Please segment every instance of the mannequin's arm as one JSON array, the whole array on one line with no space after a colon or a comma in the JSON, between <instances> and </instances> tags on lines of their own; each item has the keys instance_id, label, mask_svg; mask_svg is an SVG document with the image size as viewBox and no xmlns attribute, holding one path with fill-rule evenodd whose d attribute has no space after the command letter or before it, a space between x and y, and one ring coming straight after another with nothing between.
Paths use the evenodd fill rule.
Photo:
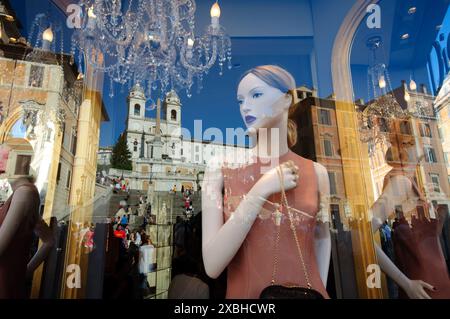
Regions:
<instances>
[{"instance_id":1,"label":"mannequin's arm","mask_svg":"<svg viewBox=\"0 0 450 319\"><path fill-rule=\"evenodd\" d=\"M319 272L324 286L326 286L331 254L331 239L329 227L329 202L330 190L328 174L326 168L320 164L314 163L315 168L318 179L320 199L320 210L319 214L322 216L322 220L317 221L315 232L315 252L319 269Z\"/></svg>"},{"instance_id":2,"label":"mannequin's arm","mask_svg":"<svg viewBox=\"0 0 450 319\"><path fill-rule=\"evenodd\" d=\"M50 251L54 246L55 242L52 232L49 226L45 222L45 221L40 218L36 225L34 230L36 235L41 239L42 243L39 247L38 251L36 253L29 262L27 268L27 272L30 276L34 271L44 260L47 256Z\"/></svg>"},{"instance_id":3,"label":"mannequin's arm","mask_svg":"<svg viewBox=\"0 0 450 319\"><path fill-rule=\"evenodd\" d=\"M18 230L20 226L23 222L27 222L27 214L30 210L32 203L29 199L33 194L31 190L27 187L19 187L14 194L7 214L0 228L0 256L1 258L8 246L11 245Z\"/></svg>"},{"instance_id":4,"label":"mannequin's arm","mask_svg":"<svg viewBox=\"0 0 450 319\"><path fill-rule=\"evenodd\" d=\"M399 285L407 294L411 298L431 299L424 289L425 288L432 290L435 289L430 285L420 280L411 280L404 274L401 271L390 259L380 247L376 241L374 241L374 247L376 252L378 263L383 272ZM372 229L373 233L378 232L383 223L383 220L387 220L387 212L393 211L395 208L396 202L394 194L388 184L381 197L374 203L371 209L372 217ZM410 187L411 192L410 196L414 196L412 190Z\"/></svg>"},{"instance_id":5,"label":"mannequin's arm","mask_svg":"<svg viewBox=\"0 0 450 319\"><path fill-rule=\"evenodd\" d=\"M206 272L210 278L217 278L228 265L241 246L253 224L265 201L259 198L262 193L258 189L257 184L252 188L246 197L242 200L232 216L225 224L223 221L223 198L222 194L223 182L223 176L220 169L210 169L205 172L202 188L202 225L203 237L202 241L203 257Z\"/></svg>"}]
</instances>

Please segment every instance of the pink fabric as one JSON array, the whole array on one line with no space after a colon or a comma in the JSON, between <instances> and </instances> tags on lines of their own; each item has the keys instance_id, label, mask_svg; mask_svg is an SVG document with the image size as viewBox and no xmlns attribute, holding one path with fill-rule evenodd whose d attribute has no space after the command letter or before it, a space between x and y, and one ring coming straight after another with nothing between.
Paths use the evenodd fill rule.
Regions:
<instances>
[{"instance_id":1,"label":"pink fabric","mask_svg":"<svg viewBox=\"0 0 450 319\"><path fill-rule=\"evenodd\" d=\"M263 289L271 284L274 261L274 246L276 235L276 227L272 218L263 219L257 218L238 252L228 267L228 280L226 297L240 299L257 299ZM296 223L297 234L313 288L321 293L325 298L329 298L319 274L314 247L314 230L316 222L316 216L319 210L318 181L312 161L305 159L291 151L279 158L281 163L291 159L299 168L299 183L297 187L286 192L290 206L307 213L315 218L300 217L299 213ZM275 279L277 284L286 284L306 287L306 281L296 245L285 210L282 210L284 216L281 223L280 237L278 253L278 271ZM262 163L258 162L242 168L232 169L224 168L224 219L228 220L233 212L239 205L241 195L247 194L262 174L260 168ZM271 202L281 203L281 194L274 194L267 199ZM267 203L263 206L263 213L270 213L275 210L273 206Z\"/></svg>"}]
</instances>

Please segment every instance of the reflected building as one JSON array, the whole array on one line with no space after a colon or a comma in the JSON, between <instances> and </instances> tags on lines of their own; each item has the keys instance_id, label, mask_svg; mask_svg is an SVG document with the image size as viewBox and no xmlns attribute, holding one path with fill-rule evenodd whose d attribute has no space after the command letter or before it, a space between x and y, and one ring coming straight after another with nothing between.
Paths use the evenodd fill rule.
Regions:
<instances>
[{"instance_id":1,"label":"reflected building","mask_svg":"<svg viewBox=\"0 0 450 319\"><path fill-rule=\"evenodd\" d=\"M357 298L357 292L351 234L352 217L346 199L342 159L340 153L340 144L338 132L336 113L336 102L333 95L325 99L317 97L316 91L304 87L300 87L296 90L298 102L290 111L289 117L297 123L298 135L298 142L291 150L304 157L324 165L327 169L330 183L330 216L322 216L324 220L330 221L332 240L332 267L330 267L329 283L334 283L335 287L326 287L330 294L338 298Z\"/></svg>"},{"instance_id":2,"label":"reflected building","mask_svg":"<svg viewBox=\"0 0 450 319\"><path fill-rule=\"evenodd\" d=\"M401 161L400 154L405 147L403 143L409 140L414 141L415 149L410 148L408 154L408 161L417 164L416 182L422 189L426 197L430 200L446 206L450 197L450 185L449 187L446 148L448 143L445 133L446 126L449 121L442 120L445 111L442 105L443 97L438 97L435 104L435 97L429 94L425 85L421 85L417 90L410 90L404 80L402 85L392 91L397 101L403 109L407 109L417 114L409 120L400 121L393 121L391 126L382 127L382 131L386 134L386 138L391 145L388 153L389 143L378 143L370 157L370 165L374 186L375 200L382 194L384 177L392 168L386 163L385 154L395 161Z\"/></svg>"},{"instance_id":3,"label":"reflected building","mask_svg":"<svg viewBox=\"0 0 450 319\"><path fill-rule=\"evenodd\" d=\"M79 112L82 98L83 78L78 72L76 66L69 63L70 59L68 55L61 55L29 46L20 34L14 12L10 11L9 6L3 4L0 9L8 14L10 18L2 16L0 46L2 53L0 60L0 116L0 139L3 144L12 139L15 149L8 158L7 169L14 174L19 173L18 169L26 163L36 175L36 184L40 192L44 213L47 218L54 216L59 220L69 217L70 213L69 204L72 197L76 196L73 187L72 173L76 158ZM31 149L25 149L18 145L17 139L21 139L30 143ZM42 53L43 60L36 59ZM104 107L102 112L106 114Z\"/></svg>"},{"instance_id":4,"label":"reflected building","mask_svg":"<svg viewBox=\"0 0 450 319\"><path fill-rule=\"evenodd\" d=\"M448 183L450 183L450 76L447 76L434 102L434 107L436 115L438 122L438 131L440 135L441 139L444 156L445 164L447 168L447 173Z\"/></svg>"}]
</instances>

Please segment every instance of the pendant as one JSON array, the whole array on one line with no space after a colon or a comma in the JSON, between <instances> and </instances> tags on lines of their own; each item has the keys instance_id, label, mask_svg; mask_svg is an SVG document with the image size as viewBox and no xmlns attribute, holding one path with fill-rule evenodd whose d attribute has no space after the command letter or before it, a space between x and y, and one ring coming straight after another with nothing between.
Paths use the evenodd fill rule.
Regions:
<instances>
[{"instance_id":1,"label":"pendant","mask_svg":"<svg viewBox=\"0 0 450 319\"><path fill-rule=\"evenodd\" d=\"M277 208L275 212L273 213L274 215L275 220L275 224L276 226L280 226L281 224L281 218L283 214L280 212L278 208Z\"/></svg>"}]
</instances>

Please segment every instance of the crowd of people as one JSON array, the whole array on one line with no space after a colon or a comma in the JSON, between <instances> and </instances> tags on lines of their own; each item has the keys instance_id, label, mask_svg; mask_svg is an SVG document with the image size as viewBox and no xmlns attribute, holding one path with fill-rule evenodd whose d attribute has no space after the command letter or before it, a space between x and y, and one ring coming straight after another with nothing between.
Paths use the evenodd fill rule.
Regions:
<instances>
[{"instance_id":1,"label":"crowd of people","mask_svg":"<svg viewBox=\"0 0 450 319\"><path fill-rule=\"evenodd\" d=\"M122 201L116 214L115 219L112 224L114 237L119 241L118 250L118 256L116 264L116 268L111 280L106 283L112 294L104 297L109 298L126 298L141 299L149 295L155 288L150 286L146 275L156 269L155 248L149 236L145 230L145 221L143 225L130 225L130 214L126 214L127 210L126 202Z\"/></svg>"}]
</instances>

